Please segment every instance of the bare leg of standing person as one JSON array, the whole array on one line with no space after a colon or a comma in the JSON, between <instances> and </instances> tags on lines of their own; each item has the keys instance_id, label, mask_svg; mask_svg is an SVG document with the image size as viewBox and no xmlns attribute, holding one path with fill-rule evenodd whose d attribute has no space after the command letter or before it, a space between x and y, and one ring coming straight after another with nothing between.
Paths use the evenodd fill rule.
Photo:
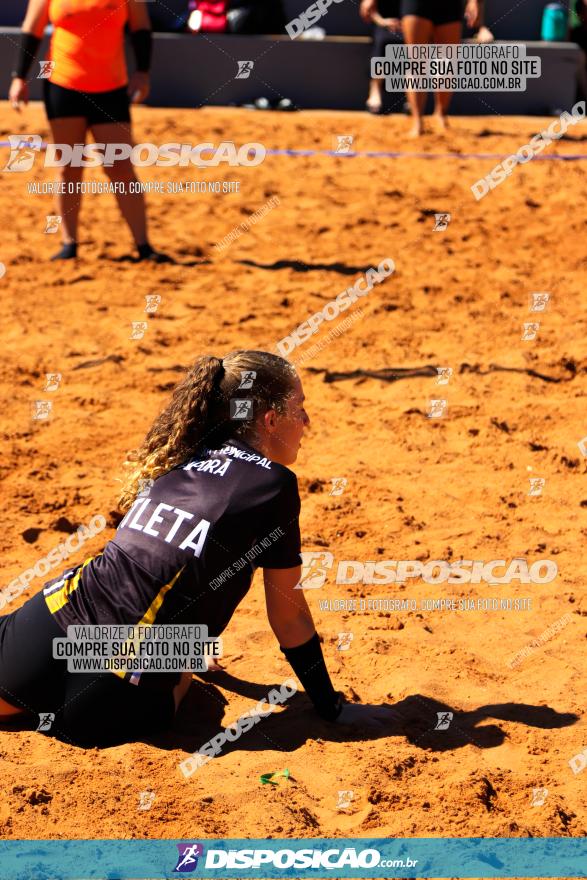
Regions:
<instances>
[{"instance_id":1,"label":"bare leg of standing person","mask_svg":"<svg viewBox=\"0 0 587 880\"><path fill-rule=\"evenodd\" d=\"M63 247L60 252L54 255L51 259L71 259L77 255L77 234L79 213L81 202L81 193L76 191L76 184L82 180L83 167L75 167L67 164L57 169L58 181L64 185L65 192L56 195L57 213L61 218L61 231ZM85 138L87 127L86 119L82 117L64 117L50 120L50 124L53 143L72 145L85 143ZM70 183L74 192L68 192Z\"/></svg>"},{"instance_id":2,"label":"bare leg of standing person","mask_svg":"<svg viewBox=\"0 0 587 880\"><path fill-rule=\"evenodd\" d=\"M376 114L380 113L382 105L382 79L371 79L370 81L368 98L366 103L366 107L369 112Z\"/></svg>"},{"instance_id":3,"label":"bare leg of standing person","mask_svg":"<svg viewBox=\"0 0 587 880\"><path fill-rule=\"evenodd\" d=\"M433 41L437 44L457 44L461 42L462 28L462 23L459 21L435 26ZM452 94L451 92L443 92L437 91L435 94L435 116L439 127L442 131L446 130L447 126L446 118Z\"/></svg>"},{"instance_id":4,"label":"bare leg of standing person","mask_svg":"<svg viewBox=\"0 0 587 880\"><path fill-rule=\"evenodd\" d=\"M139 247L147 243L147 224L144 195L139 192L129 193L129 183L137 181L133 166L129 159L116 160L111 167L104 166L104 170L111 182L123 184L124 192L117 192L116 197L121 214L128 225L135 243ZM92 125L92 132L96 142L107 144L120 144L133 143L129 123L125 122L121 123L101 123Z\"/></svg>"},{"instance_id":5,"label":"bare leg of standing person","mask_svg":"<svg viewBox=\"0 0 587 880\"><path fill-rule=\"evenodd\" d=\"M137 248L140 260L146 260L159 263L171 261L168 256L153 249L148 241L145 200L142 192L130 192L130 183L136 183L137 179L130 159L116 160L111 167L103 167L111 183L122 183L122 192L117 192L116 197L119 208L130 230ZM133 144L129 122L113 122L111 123L96 123L91 126L93 134L97 142L107 144Z\"/></svg>"},{"instance_id":6,"label":"bare leg of standing person","mask_svg":"<svg viewBox=\"0 0 587 880\"><path fill-rule=\"evenodd\" d=\"M432 22L418 16L407 15L402 18L402 26L405 43L409 45L427 43L431 42L434 27ZM412 116L413 123L409 136L416 137L423 133L423 112L426 101L426 92L407 92L406 94Z\"/></svg>"}]
</instances>

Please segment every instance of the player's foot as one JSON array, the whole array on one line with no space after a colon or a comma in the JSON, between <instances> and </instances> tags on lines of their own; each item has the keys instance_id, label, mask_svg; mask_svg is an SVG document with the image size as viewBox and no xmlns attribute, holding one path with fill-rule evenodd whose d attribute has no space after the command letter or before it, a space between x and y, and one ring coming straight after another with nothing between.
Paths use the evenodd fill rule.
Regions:
<instances>
[{"instance_id":1,"label":"player's foot","mask_svg":"<svg viewBox=\"0 0 587 880\"><path fill-rule=\"evenodd\" d=\"M167 255L163 253L155 251L149 243L145 243L137 246L138 254L138 260L141 261L146 260L157 263L162 263L171 262L171 258Z\"/></svg>"},{"instance_id":2,"label":"player's foot","mask_svg":"<svg viewBox=\"0 0 587 880\"><path fill-rule=\"evenodd\" d=\"M446 117L444 114L436 112L434 115L436 125L439 131L442 132L446 131L448 128L448 122Z\"/></svg>"},{"instance_id":3,"label":"player's foot","mask_svg":"<svg viewBox=\"0 0 587 880\"><path fill-rule=\"evenodd\" d=\"M380 115L382 112L382 105L381 100L377 99L369 99L366 103L366 111L374 115Z\"/></svg>"},{"instance_id":4,"label":"player's foot","mask_svg":"<svg viewBox=\"0 0 587 880\"><path fill-rule=\"evenodd\" d=\"M476 41L480 43L486 43L494 41L494 36L492 32L486 27L482 26L479 30L475 36Z\"/></svg>"},{"instance_id":5,"label":"player's foot","mask_svg":"<svg viewBox=\"0 0 587 880\"><path fill-rule=\"evenodd\" d=\"M413 121L413 122L411 127L409 131L409 138L417 138L423 134L423 123L421 119L417 119Z\"/></svg>"},{"instance_id":6,"label":"player's foot","mask_svg":"<svg viewBox=\"0 0 587 880\"><path fill-rule=\"evenodd\" d=\"M60 251L52 256L50 259L52 261L74 259L77 257L77 242L71 242L69 243L64 243Z\"/></svg>"}]
</instances>

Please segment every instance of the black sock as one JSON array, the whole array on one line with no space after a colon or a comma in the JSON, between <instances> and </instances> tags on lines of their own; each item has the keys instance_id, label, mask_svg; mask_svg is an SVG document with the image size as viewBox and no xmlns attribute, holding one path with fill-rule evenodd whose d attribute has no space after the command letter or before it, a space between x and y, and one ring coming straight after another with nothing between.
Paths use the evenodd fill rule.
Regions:
<instances>
[{"instance_id":1,"label":"black sock","mask_svg":"<svg viewBox=\"0 0 587 880\"><path fill-rule=\"evenodd\" d=\"M51 257L51 261L66 259L72 259L77 257L77 242L71 242L69 243L64 243L60 251Z\"/></svg>"},{"instance_id":2,"label":"black sock","mask_svg":"<svg viewBox=\"0 0 587 880\"><path fill-rule=\"evenodd\" d=\"M140 260L147 259L154 253L152 246L147 242L137 246L139 257Z\"/></svg>"},{"instance_id":3,"label":"black sock","mask_svg":"<svg viewBox=\"0 0 587 880\"><path fill-rule=\"evenodd\" d=\"M145 260L149 260L153 262L171 262L170 258L165 254L155 251L150 244L147 242L137 246L139 257L138 256L139 261Z\"/></svg>"}]
</instances>

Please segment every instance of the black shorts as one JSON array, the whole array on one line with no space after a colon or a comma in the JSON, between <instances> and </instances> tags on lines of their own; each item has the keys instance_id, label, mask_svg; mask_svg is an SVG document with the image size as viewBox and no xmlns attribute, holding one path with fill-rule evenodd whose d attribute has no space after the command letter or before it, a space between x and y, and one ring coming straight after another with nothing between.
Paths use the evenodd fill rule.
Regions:
<instances>
[{"instance_id":1,"label":"black shorts","mask_svg":"<svg viewBox=\"0 0 587 880\"><path fill-rule=\"evenodd\" d=\"M83 92L62 87L45 79L43 81L45 106L48 119L75 117L82 117L86 119L89 125L114 122L130 122L130 101L126 86L114 90L99 92Z\"/></svg>"},{"instance_id":2,"label":"black shorts","mask_svg":"<svg viewBox=\"0 0 587 880\"><path fill-rule=\"evenodd\" d=\"M384 18L401 18L400 7L401 5L400 0L378 0L377 9L380 15Z\"/></svg>"},{"instance_id":3,"label":"black shorts","mask_svg":"<svg viewBox=\"0 0 587 880\"><path fill-rule=\"evenodd\" d=\"M49 611L41 591L13 613L0 618L0 696L13 706L26 710L31 716L54 715L46 734L83 747L107 746L139 739L163 731L171 726L176 711L172 690L180 674L143 676L138 687L109 672L96 674L67 672L67 660L52 658L52 639L66 636Z\"/></svg>"},{"instance_id":4,"label":"black shorts","mask_svg":"<svg viewBox=\"0 0 587 880\"><path fill-rule=\"evenodd\" d=\"M410 15L420 17L428 20L437 25L441 25L461 21L464 14L464 3L460 0L402 0L401 5L401 11L402 17Z\"/></svg>"}]
</instances>

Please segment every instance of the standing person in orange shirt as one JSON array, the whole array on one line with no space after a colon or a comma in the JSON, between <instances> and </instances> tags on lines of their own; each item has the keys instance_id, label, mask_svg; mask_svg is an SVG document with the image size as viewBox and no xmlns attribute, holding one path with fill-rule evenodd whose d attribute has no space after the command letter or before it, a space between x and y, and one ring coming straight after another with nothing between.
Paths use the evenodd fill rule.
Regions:
<instances>
[{"instance_id":1,"label":"standing person in orange shirt","mask_svg":"<svg viewBox=\"0 0 587 880\"><path fill-rule=\"evenodd\" d=\"M72 146L84 142L89 128L97 144L132 144L129 104L142 102L148 95L152 40L149 17L142 0L29 0L22 30L17 60L9 93L9 100L16 109L29 101L26 78L40 45L45 28L49 22L53 25L48 58L52 65L50 76L44 80L44 101L54 143ZM130 159L117 159L110 167L103 166L111 182L120 184L116 192L119 208L129 227L138 250L138 259L160 262L170 259L152 249L148 240L144 198L141 192L131 192L128 185L137 180ZM65 185L57 198L57 213L62 216L63 247L52 259L69 259L77 257L77 232L81 195L76 184L81 181L83 168L68 164L59 168L60 179ZM124 52L124 28L128 21L131 33L131 40L136 60L136 72L128 77Z\"/></svg>"}]
</instances>

